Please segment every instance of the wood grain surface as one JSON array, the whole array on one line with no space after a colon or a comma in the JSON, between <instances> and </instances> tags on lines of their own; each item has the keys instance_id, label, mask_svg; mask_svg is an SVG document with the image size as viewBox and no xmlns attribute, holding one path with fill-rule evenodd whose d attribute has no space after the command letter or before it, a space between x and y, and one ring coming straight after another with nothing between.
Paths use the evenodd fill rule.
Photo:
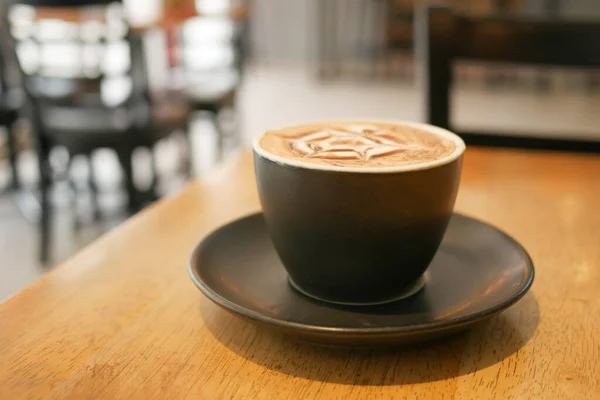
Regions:
<instances>
[{"instance_id":1,"label":"wood grain surface","mask_svg":"<svg viewBox=\"0 0 600 400\"><path fill-rule=\"evenodd\" d=\"M438 343L397 350L353 350L324 348L297 343L234 317L212 304L195 288L187 274L188 255L199 239L220 225L259 209L250 154L245 153L208 177L192 183L185 190L150 207L10 299L0 305L0 399L177 399L181 398L202 399L390 399L596 399L600 397L600 165L599 156L508 150L471 149L467 151L457 209L502 228L526 246L536 264L537 274L533 288L516 306L461 336Z\"/></svg>"}]
</instances>

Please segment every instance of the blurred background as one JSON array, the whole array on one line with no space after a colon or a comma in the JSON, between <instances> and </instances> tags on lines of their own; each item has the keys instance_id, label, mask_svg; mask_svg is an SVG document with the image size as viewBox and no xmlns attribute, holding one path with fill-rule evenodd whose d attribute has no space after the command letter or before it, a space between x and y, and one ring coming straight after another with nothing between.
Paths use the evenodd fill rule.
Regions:
<instances>
[{"instance_id":1,"label":"blurred background","mask_svg":"<svg viewBox=\"0 0 600 400\"><path fill-rule=\"evenodd\" d=\"M470 144L584 151L600 151L600 3L593 0L241 0L124 0L120 3L101 0L4 0L0 25L0 301L7 298L58 263L159 198L177 191L192 177L205 176L240 151L249 148L252 139L266 129L301 121L337 118L368 118L424 121L458 130Z\"/></svg>"}]
</instances>

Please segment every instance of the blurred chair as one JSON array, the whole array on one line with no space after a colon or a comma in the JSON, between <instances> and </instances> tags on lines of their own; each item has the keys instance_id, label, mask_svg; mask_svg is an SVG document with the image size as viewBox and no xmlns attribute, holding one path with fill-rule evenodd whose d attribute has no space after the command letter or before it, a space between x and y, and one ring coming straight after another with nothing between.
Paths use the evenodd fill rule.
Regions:
<instances>
[{"instance_id":1,"label":"blurred chair","mask_svg":"<svg viewBox=\"0 0 600 400\"><path fill-rule=\"evenodd\" d=\"M452 68L456 60L468 60L503 63L509 63L572 67L600 67L600 23L575 22L505 18L501 17L469 17L456 14L446 8L433 8L424 6L417 8L416 45L421 65L424 69L426 118L429 123L455 131L450 123L451 91L453 80ZM536 137L526 133L516 135L488 132L458 132L468 144L488 146L536 148L579 151L600 152L600 141L593 141L570 139L555 139Z\"/></svg>"},{"instance_id":2,"label":"blurred chair","mask_svg":"<svg viewBox=\"0 0 600 400\"><path fill-rule=\"evenodd\" d=\"M6 140L8 156L11 172L11 180L10 189L17 189L20 185L17 162L18 154L18 149L15 129L15 124L19 117L19 110L22 100L21 91L14 85L9 76L10 66L7 57L9 55L6 44L3 39L0 48L0 126L4 127L6 131Z\"/></svg>"},{"instance_id":3,"label":"blurred chair","mask_svg":"<svg viewBox=\"0 0 600 400\"><path fill-rule=\"evenodd\" d=\"M186 98L169 96L158 97L151 95L148 88L142 34L131 30L124 21L121 6L109 0L15 0L15 7L25 7L33 17L33 25L29 25L13 15L11 29L15 42L27 104L26 110L31 121L36 141L40 176L41 215L40 224L41 246L40 256L42 261L48 261L50 247L51 209L49 197L53 174L49 161L50 150L55 146L64 146L68 151L71 159L78 154L90 158L90 190L96 192L90 155L98 148L109 148L115 150L123 167L129 199L128 207L131 212L140 207L142 193L137 190L133 181L132 152L137 147L151 147L158 141L177 129L185 129L189 110Z\"/></svg>"},{"instance_id":4,"label":"blurred chair","mask_svg":"<svg viewBox=\"0 0 600 400\"><path fill-rule=\"evenodd\" d=\"M183 74L184 90L191 104L191 110L206 113L212 122L217 132L217 155L219 159L223 156L225 140L229 139L237 147L241 140L238 130L238 125L236 109L236 96L242 77L246 54L245 39L247 15L239 13L231 16L225 11L220 14L191 18L181 24L178 34L180 41L180 64ZM229 111L230 121L224 121L227 116L223 111Z\"/></svg>"}]
</instances>

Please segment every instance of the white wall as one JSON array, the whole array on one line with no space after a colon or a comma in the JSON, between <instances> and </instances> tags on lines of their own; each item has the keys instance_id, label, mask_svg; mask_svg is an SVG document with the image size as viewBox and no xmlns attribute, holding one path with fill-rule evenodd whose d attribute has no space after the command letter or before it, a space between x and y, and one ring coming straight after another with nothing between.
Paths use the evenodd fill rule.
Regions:
<instances>
[{"instance_id":1,"label":"white wall","mask_svg":"<svg viewBox=\"0 0 600 400\"><path fill-rule=\"evenodd\" d=\"M312 58L314 51L311 44L314 33L310 31L310 27L316 27L316 23L310 22L316 14L314 7L313 0L255 0L252 2L251 39L254 53L258 58L268 60L285 60L302 61ZM327 0L315 0L319 1L329 1Z\"/></svg>"}]
</instances>

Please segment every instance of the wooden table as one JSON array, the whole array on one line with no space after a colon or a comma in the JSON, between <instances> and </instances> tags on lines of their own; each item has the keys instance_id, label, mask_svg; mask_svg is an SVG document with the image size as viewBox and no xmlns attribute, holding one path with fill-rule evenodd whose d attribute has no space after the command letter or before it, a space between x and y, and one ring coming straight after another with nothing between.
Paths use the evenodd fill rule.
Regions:
<instances>
[{"instance_id":1,"label":"wooden table","mask_svg":"<svg viewBox=\"0 0 600 400\"><path fill-rule=\"evenodd\" d=\"M223 223L259 209L249 152L207 177L191 184L181 193L150 207L19 293L0 306L0 399L54 398L59 399L222 399L315 399L403 399L488 398L509 399L595 399L600 393L600 156L521 151L468 149L457 210L497 225L518 239L529 250L538 270L533 289L513 308L453 340L401 350L385 351L330 349L300 344L235 318L211 303L194 287L187 274L187 257L198 239Z\"/></svg>"}]
</instances>

